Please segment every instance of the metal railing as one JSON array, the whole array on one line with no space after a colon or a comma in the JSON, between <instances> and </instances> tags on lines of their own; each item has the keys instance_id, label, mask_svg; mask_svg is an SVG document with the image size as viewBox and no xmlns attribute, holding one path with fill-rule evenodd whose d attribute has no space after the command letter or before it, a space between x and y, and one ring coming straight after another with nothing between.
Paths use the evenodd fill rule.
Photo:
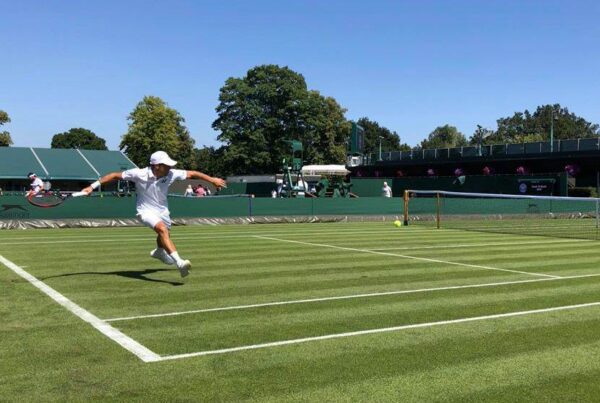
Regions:
<instances>
[{"instance_id":1,"label":"metal railing","mask_svg":"<svg viewBox=\"0 0 600 403\"><path fill-rule=\"evenodd\" d=\"M476 146L470 146L451 148L425 149L415 149L408 151L400 151L382 152L380 160L378 153L369 154L364 157L362 161L363 165L373 165L381 161L407 161L430 160L454 160L466 157L482 157L505 156L548 153L590 151L596 151L600 150L600 138L586 138L579 139L555 140L552 148L550 142L519 143L505 144L484 145L480 147Z\"/></svg>"}]
</instances>

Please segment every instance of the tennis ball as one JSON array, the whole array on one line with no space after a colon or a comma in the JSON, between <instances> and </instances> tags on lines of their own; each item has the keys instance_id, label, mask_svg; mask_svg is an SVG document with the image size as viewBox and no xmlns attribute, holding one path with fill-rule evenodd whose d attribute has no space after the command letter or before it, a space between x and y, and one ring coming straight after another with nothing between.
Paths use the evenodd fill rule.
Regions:
<instances>
[{"instance_id":1,"label":"tennis ball","mask_svg":"<svg viewBox=\"0 0 600 403\"><path fill-rule=\"evenodd\" d=\"M393 223L395 227L400 227L402 226L402 222L399 220L395 220L397 221L393 221L395 222Z\"/></svg>"}]
</instances>

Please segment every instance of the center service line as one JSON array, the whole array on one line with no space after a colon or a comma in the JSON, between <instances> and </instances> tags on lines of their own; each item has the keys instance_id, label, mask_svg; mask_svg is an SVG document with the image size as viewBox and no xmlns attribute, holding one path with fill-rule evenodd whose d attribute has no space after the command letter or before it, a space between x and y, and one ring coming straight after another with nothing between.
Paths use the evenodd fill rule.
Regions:
<instances>
[{"instance_id":1,"label":"center service line","mask_svg":"<svg viewBox=\"0 0 600 403\"><path fill-rule=\"evenodd\" d=\"M533 276L537 276L549 278L561 278L561 276L557 276L545 274L497 268L487 266L475 265L464 263L446 261L435 259L426 258L378 251L345 247L330 245L291 240L255 235L252 237L261 239L301 244L310 246L314 246L331 248L350 251L368 253L387 256L391 256L424 261L475 268L487 270L499 271L523 274Z\"/></svg>"}]
</instances>

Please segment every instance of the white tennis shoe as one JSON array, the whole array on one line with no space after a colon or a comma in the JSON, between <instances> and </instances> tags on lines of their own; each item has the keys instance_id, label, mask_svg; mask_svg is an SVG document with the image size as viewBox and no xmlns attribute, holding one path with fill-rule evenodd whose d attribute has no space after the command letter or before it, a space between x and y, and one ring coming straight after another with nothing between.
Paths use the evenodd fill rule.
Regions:
<instances>
[{"instance_id":1,"label":"white tennis shoe","mask_svg":"<svg viewBox=\"0 0 600 403\"><path fill-rule=\"evenodd\" d=\"M180 274L182 278L187 276L189 274L189 270L191 267L191 262L188 260L182 260L176 264L180 272Z\"/></svg>"},{"instance_id":2,"label":"white tennis shoe","mask_svg":"<svg viewBox=\"0 0 600 403\"><path fill-rule=\"evenodd\" d=\"M172 265L175 264L175 260L170 256L168 254L165 250L161 248L158 248L151 251L150 256L154 258L159 260L168 265Z\"/></svg>"}]
</instances>

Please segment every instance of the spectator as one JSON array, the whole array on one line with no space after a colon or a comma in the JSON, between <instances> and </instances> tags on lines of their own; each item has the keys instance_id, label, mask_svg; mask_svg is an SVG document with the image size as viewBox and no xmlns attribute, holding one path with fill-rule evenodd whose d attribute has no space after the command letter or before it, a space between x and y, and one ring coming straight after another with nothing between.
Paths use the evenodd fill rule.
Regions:
<instances>
[{"instance_id":1,"label":"spectator","mask_svg":"<svg viewBox=\"0 0 600 403\"><path fill-rule=\"evenodd\" d=\"M204 186L205 194L206 196L210 196L212 193L210 189L211 188L209 188L206 186Z\"/></svg>"},{"instance_id":2,"label":"spectator","mask_svg":"<svg viewBox=\"0 0 600 403\"><path fill-rule=\"evenodd\" d=\"M275 189L274 188L271 192L271 197L273 198L277 198L277 190Z\"/></svg>"},{"instance_id":3,"label":"spectator","mask_svg":"<svg viewBox=\"0 0 600 403\"><path fill-rule=\"evenodd\" d=\"M194 196L194 192L191 184L189 184L186 189L184 193L185 198L186 197L190 197Z\"/></svg>"},{"instance_id":4,"label":"spectator","mask_svg":"<svg viewBox=\"0 0 600 403\"><path fill-rule=\"evenodd\" d=\"M196 190L196 196L199 197L204 197L206 194L206 192L203 186L201 185L199 185Z\"/></svg>"},{"instance_id":5,"label":"spectator","mask_svg":"<svg viewBox=\"0 0 600 403\"><path fill-rule=\"evenodd\" d=\"M392 189L388 186L387 182L383 182L382 195L383 197L387 197L388 198L392 197Z\"/></svg>"},{"instance_id":6,"label":"spectator","mask_svg":"<svg viewBox=\"0 0 600 403\"><path fill-rule=\"evenodd\" d=\"M26 194L26 196L34 195L38 193L42 190L44 185L42 179L38 178L36 174L32 172L28 173L28 177L31 181L30 188L31 188Z\"/></svg>"}]
</instances>

